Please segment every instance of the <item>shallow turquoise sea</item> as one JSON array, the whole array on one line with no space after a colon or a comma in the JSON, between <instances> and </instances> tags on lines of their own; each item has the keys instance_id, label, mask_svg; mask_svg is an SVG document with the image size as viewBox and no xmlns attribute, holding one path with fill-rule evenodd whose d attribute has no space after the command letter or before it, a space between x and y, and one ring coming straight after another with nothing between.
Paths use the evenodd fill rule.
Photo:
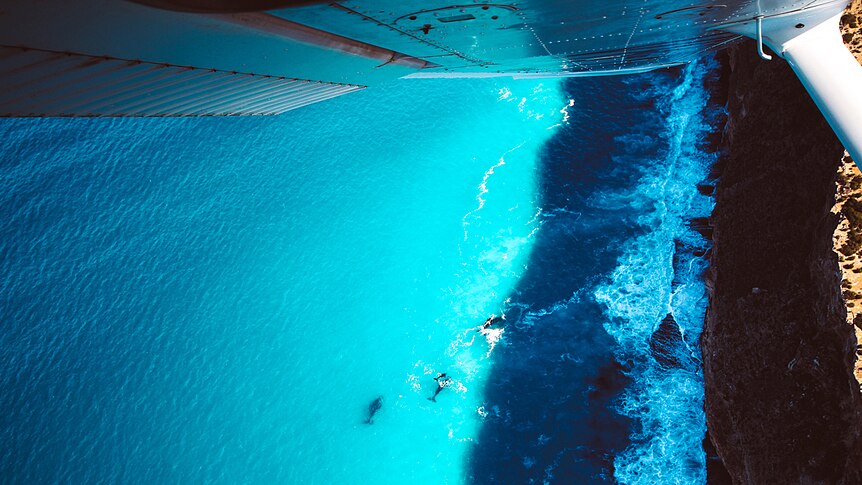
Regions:
<instances>
[{"instance_id":1,"label":"shallow turquoise sea","mask_svg":"<svg viewBox=\"0 0 862 485\"><path fill-rule=\"evenodd\" d=\"M705 483L703 396L698 340L706 299L700 276L708 243L689 226L690 218L708 216L713 202L696 188L707 179L713 156L703 142L709 133L708 81L715 69L704 63L635 77L556 81L468 80L400 81L268 118L0 120L0 256L0 483L275 483L320 484L592 483ZM506 321L482 333L476 330L489 316L506 313ZM438 374L446 372L454 381L432 401ZM382 405L368 425L369 407L379 396Z\"/></svg>"},{"instance_id":2,"label":"shallow turquoise sea","mask_svg":"<svg viewBox=\"0 0 862 485\"><path fill-rule=\"evenodd\" d=\"M497 312L523 270L538 223L534 180L538 151L562 119L568 103L554 83L508 81L400 82L273 118L141 120L6 120L0 126L2 173L3 337L3 475L16 482L231 483L457 483L464 474L465 452L476 438L493 334L486 338L473 329ZM430 403L436 372L449 372L457 383ZM370 401L383 395L383 407L370 426L363 423Z\"/></svg>"}]
</instances>

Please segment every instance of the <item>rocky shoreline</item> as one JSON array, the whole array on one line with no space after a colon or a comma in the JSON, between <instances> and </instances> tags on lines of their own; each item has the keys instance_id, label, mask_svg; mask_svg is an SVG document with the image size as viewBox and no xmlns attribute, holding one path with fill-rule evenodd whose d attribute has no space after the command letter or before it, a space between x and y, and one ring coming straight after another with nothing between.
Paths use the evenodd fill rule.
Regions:
<instances>
[{"instance_id":1,"label":"rocky shoreline","mask_svg":"<svg viewBox=\"0 0 862 485\"><path fill-rule=\"evenodd\" d=\"M852 370L857 338L847 320L838 256L833 250L833 233L840 219L834 211L836 182L843 149L786 62L761 62L751 41L731 49L728 53L728 116L721 143L722 150L712 223L714 246L710 254L711 267L706 276L710 299L702 341L709 436L734 483L862 483L859 423L861 398Z\"/></svg>"},{"instance_id":2,"label":"rocky shoreline","mask_svg":"<svg viewBox=\"0 0 862 485\"><path fill-rule=\"evenodd\" d=\"M846 151L838 170L836 201L832 211L838 218L838 223L833 234L833 248L837 255L842 276L841 288L847 311L847 323L853 327L857 343L854 368L854 374L858 383L862 384L862 352L857 342L862 342L862 173Z\"/></svg>"},{"instance_id":3,"label":"rocky shoreline","mask_svg":"<svg viewBox=\"0 0 862 485\"><path fill-rule=\"evenodd\" d=\"M862 172L846 151L839 169L836 196L836 203L832 210L839 216L839 223L833 235L834 250L838 254L842 275L842 290L847 310L847 321L854 326L857 342L862 342ZM846 9L841 21L841 30L843 38L849 49L862 65L862 0L856 0ZM857 351L855 357L854 373L857 380L862 386L862 351L857 343Z\"/></svg>"}]
</instances>

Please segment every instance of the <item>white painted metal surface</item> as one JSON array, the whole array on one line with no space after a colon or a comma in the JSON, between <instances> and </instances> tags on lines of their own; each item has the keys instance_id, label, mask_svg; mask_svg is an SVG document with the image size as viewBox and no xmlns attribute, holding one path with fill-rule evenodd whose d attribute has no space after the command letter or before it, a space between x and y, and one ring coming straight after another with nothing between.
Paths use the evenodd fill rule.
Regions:
<instances>
[{"instance_id":1,"label":"white painted metal surface","mask_svg":"<svg viewBox=\"0 0 862 485\"><path fill-rule=\"evenodd\" d=\"M837 0L763 17L747 19L718 26L718 29L741 34L756 39L761 38L766 45L789 63L842 143L857 163L862 163L862 87L862 67L844 44L839 28L840 18L847 4L847 0Z\"/></svg>"},{"instance_id":2,"label":"white painted metal surface","mask_svg":"<svg viewBox=\"0 0 862 485\"><path fill-rule=\"evenodd\" d=\"M494 3L490 0L343 0L336 2L315 2L298 7L239 14L204 14L164 10L122 0L2 0L0 10L0 48L10 56L0 55L0 116L80 115L166 115L164 105L138 101L161 97L166 89L177 96L168 114L244 114L261 99L275 106L294 107L291 89L271 99L273 79L295 79L317 84L363 87L402 77L541 77L594 76L633 73L686 63L746 36L757 38L790 61L844 141L859 151L851 116L833 105L859 103L841 98L851 91L844 84L860 85L844 54L838 54L838 36L824 36L813 29L842 11L847 0L676 0L520 0L510 3ZM176 78L167 80L139 66L166 66L191 72L202 85L179 86ZM18 65L26 51L54 53L33 63ZM261 84L226 83L237 72ZM826 78L847 77L841 87ZM30 90L28 79L45 84ZM140 103L148 109L133 111ZM304 101L322 99L315 94ZM824 60L816 53L829 52Z\"/></svg>"},{"instance_id":3,"label":"white painted metal surface","mask_svg":"<svg viewBox=\"0 0 862 485\"><path fill-rule=\"evenodd\" d=\"M842 143L857 163L862 163L862 91L862 67L847 49L842 39L838 26L840 14L798 36L787 41L780 48L781 54L792 67Z\"/></svg>"}]
</instances>

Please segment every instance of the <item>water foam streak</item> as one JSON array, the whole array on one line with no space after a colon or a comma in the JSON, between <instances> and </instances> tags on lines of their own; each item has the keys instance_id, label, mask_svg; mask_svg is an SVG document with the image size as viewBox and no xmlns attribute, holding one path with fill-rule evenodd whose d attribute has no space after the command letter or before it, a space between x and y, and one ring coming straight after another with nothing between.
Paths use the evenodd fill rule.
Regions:
<instances>
[{"instance_id":1,"label":"water foam streak","mask_svg":"<svg viewBox=\"0 0 862 485\"><path fill-rule=\"evenodd\" d=\"M498 162L490 167L484 174L481 182L478 187L479 190L476 199L478 206L464 215L462 219L462 225L464 229L464 241L468 241L468 232L467 228L470 224L468 219L485 207L486 201L484 197L489 192L488 185L489 180L496 170L506 164L505 157L524 146L525 142L521 143L508 150L499 158Z\"/></svg>"}]
</instances>

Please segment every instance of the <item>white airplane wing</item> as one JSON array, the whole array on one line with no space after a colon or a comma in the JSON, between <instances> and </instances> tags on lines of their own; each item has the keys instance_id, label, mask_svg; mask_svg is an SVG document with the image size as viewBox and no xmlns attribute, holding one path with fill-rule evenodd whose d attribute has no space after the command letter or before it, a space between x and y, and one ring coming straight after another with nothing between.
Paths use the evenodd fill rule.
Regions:
<instances>
[{"instance_id":1,"label":"white airplane wing","mask_svg":"<svg viewBox=\"0 0 862 485\"><path fill-rule=\"evenodd\" d=\"M0 6L0 116L163 116L276 114L397 78L499 76L522 77L589 76L630 73L683 64L747 36L757 38L791 63L846 146L857 156L862 154L862 98L852 92L862 85L862 70L840 42L836 22L847 0L730 0L695 3L687 0L529 0L498 3L472 0L459 3L437 0L348 0L329 3L309 0L8 0Z\"/></svg>"}]
</instances>

